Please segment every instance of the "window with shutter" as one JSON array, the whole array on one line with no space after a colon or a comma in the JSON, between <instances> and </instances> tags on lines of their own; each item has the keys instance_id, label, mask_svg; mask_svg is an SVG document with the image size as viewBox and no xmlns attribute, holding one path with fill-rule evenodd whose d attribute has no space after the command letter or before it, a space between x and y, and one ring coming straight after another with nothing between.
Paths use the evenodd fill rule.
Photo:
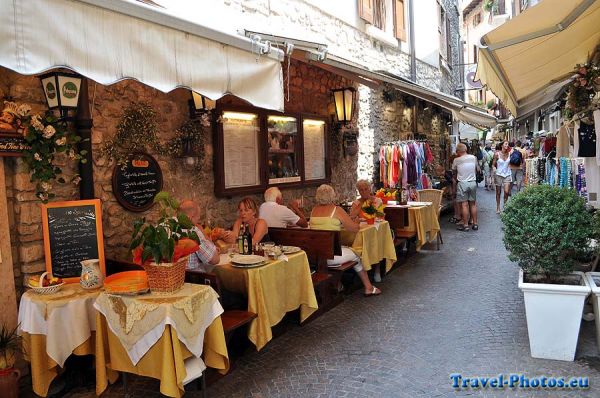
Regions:
<instances>
[{"instance_id":1,"label":"window with shutter","mask_svg":"<svg viewBox=\"0 0 600 398\"><path fill-rule=\"evenodd\" d=\"M404 11L404 0L394 0L394 34L396 38L403 41L407 41L406 29L406 25Z\"/></svg>"},{"instance_id":2,"label":"window with shutter","mask_svg":"<svg viewBox=\"0 0 600 398\"><path fill-rule=\"evenodd\" d=\"M373 6L374 0L358 0L358 9L359 17L363 19L367 22L372 24L374 20L374 8Z\"/></svg>"}]
</instances>

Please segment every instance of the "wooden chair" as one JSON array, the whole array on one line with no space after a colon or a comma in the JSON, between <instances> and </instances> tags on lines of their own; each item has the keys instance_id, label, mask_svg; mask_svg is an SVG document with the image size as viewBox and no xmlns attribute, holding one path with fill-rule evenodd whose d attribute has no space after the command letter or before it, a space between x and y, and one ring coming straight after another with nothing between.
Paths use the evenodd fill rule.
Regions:
<instances>
[{"instance_id":1,"label":"wooden chair","mask_svg":"<svg viewBox=\"0 0 600 398\"><path fill-rule=\"evenodd\" d=\"M225 310L221 316L226 342L229 342L232 334L235 330L247 324L256 318L257 314L251 312L239 310ZM185 281L189 283L207 285L211 286L221 298L221 287L217 277L215 274L202 272L197 270L186 270Z\"/></svg>"},{"instance_id":2,"label":"wooden chair","mask_svg":"<svg viewBox=\"0 0 600 398\"><path fill-rule=\"evenodd\" d=\"M395 246L399 246L401 244L406 244L407 254L410 250L410 243L416 239L417 235L415 231L407 231L403 229L409 225L408 207L384 207L385 220L389 223L391 229L394 233L394 242Z\"/></svg>"},{"instance_id":3,"label":"wooden chair","mask_svg":"<svg viewBox=\"0 0 600 398\"><path fill-rule=\"evenodd\" d=\"M442 205L441 205L443 194L443 190L433 189L425 189L417 191L418 197L418 201L425 202L431 202L435 210L439 221L440 214L442 209ZM441 232L441 228L437 235L437 250L439 250L440 243L443 244L443 240Z\"/></svg>"}]
</instances>

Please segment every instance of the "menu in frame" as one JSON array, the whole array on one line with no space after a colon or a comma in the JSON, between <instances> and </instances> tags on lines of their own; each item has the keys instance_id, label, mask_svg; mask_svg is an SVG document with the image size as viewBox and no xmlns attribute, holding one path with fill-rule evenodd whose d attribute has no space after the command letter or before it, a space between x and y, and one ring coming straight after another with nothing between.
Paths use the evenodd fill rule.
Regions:
<instances>
[{"instance_id":1,"label":"menu in frame","mask_svg":"<svg viewBox=\"0 0 600 398\"><path fill-rule=\"evenodd\" d=\"M260 129L258 115L251 113L225 112L223 115L223 138L225 189L260 185L259 156L259 143L258 138Z\"/></svg>"},{"instance_id":2,"label":"menu in frame","mask_svg":"<svg viewBox=\"0 0 600 398\"><path fill-rule=\"evenodd\" d=\"M317 180L326 178L325 153L325 122L320 120L304 119L303 123L304 147L304 158L305 180Z\"/></svg>"}]
</instances>

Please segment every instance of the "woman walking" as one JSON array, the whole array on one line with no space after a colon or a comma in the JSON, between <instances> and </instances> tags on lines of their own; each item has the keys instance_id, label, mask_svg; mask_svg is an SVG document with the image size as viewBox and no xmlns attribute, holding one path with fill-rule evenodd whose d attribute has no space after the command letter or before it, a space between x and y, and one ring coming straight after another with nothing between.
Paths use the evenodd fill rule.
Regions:
<instances>
[{"instance_id":1,"label":"woman walking","mask_svg":"<svg viewBox=\"0 0 600 398\"><path fill-rule=\"evenodd\" d=\"M498 215L501 211L500 206L500 199L501 191L504 191L504 207L509 199L512 182L511 170L509 166L510 156L510 149L508 141L504 141L502 144L501 151L497 151L494 156L492 168L495 174L496 196L497 211L496 212Z\"/></svg>"}]
</instances>

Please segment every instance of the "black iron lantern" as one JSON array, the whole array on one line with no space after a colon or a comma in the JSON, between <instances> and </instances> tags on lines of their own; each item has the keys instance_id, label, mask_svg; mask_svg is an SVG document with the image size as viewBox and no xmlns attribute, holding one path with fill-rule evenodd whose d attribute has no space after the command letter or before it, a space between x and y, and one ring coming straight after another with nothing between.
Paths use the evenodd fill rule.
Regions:
<instances>
[{"instance_id":1,"label":"black iron lantern","mask_svg":"<svg viewBox=\"0 0 600 398\"><path fill-rule=\"evenodd\" d=\"M188 102L190 110L190 118L194 119L211 110L216 107L216 101L210 99L204 96L193 91L191 91L191 98Z\"/></svg>"},{"instance_id":2,"label":"black iron lantern","mask_svg":"<svg viewBox=\"0 0 600 398\"><path fill-rule=\"evenodd\" d=\"M335 108L337 120L339 123L346 124L351 121L353 117L355 97L356 91L353 87L347 88L332 90L335 104Z\"/></svg>"},{"instance_id":3,"label":"black iron lantern","mask_svg":"<svg viewBox=\"0 0 600 398\"><path fill-rule=\"evenodd\" d=\"M77 108L79 99L82 76L73 73L51 72L50 73L39 76L48 106L50 110L58 109L62 118L67 118L69 110Z\"/></svg>"}]
</instances>

